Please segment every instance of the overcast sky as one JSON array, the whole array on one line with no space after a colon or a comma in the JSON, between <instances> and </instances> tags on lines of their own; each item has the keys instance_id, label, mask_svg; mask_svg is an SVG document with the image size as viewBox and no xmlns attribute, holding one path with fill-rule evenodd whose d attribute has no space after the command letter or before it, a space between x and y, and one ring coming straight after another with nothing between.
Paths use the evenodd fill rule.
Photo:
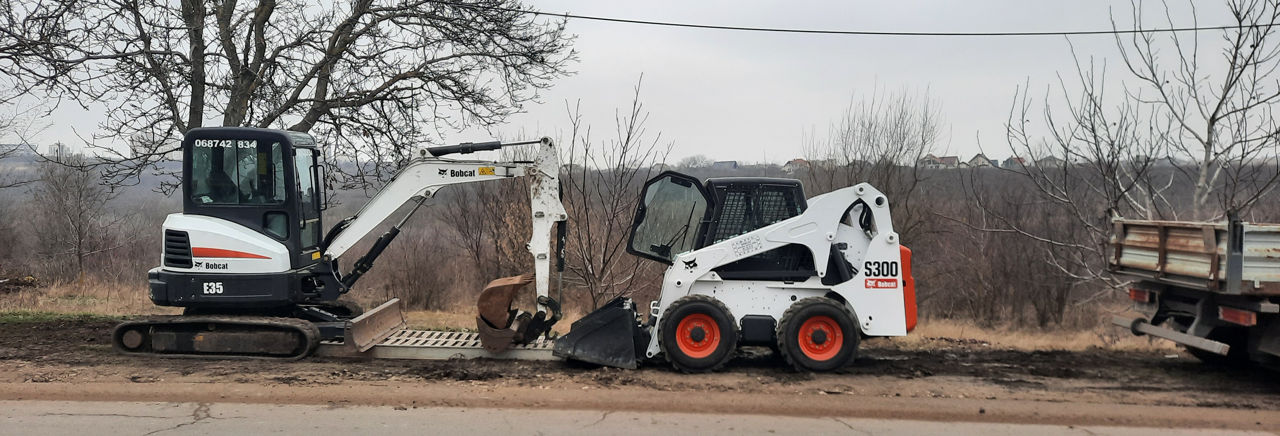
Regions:
<instances>
[{"instance_id":1,"label":"overcast sky","mask_svg":"<svg viewBox=\"0 0 1280 436\"><path fill-rule=\"evenodd\" d=\"M714 159L780 163L800 155L804 132L814 129L821 135L850 103L875 90L929 92L939 104L946 123L941 152L970 156L979 151L979 141L991 157L1007 157L1003 128L1017 86L1029 80L1035 95L1043 95L1046 86L1056 84L1057 73L1074 74L1073 60L1065 37L909 37L810 35L673 28L570 19L567 29L576 36L580 61L571 67L577 73L559 80L533 105L498 129L503 134L555 135L567 128L566 101L580 101L597 137L612 132L614 109L629 104L633 86L643 73L642 100L649 112L648 130L675 144L671 160L702 153ZM1032 31L1110 29L1112 12L1121 28L1131 26L1129 1L936 0L932 1L673 1L609 2L578 0L529 0L540 11L648 20L742 26L848 30L914 31ZM56 141L77 142L69 126L87 133L101 116L65 106L50 121L54 125L39 137L41 144ZM1078 53L1110 62L1113 77L1122 77L1114 41L1110 36L1071 36ZM1217 1L1197 2L1200 25L1228 24L1224 5ZM486 140L491 134L475 129L448 135L449 142ZM1192 25L1193 17L1185 3L1175 2L1173 16L1176 25ZM1160 2L1149 2L1148 8L1163 12ZM1208 32L1204 40L1217 42L1218 36ZM1164 27L1164 23L1150 21L1148 27Z\"/></svg>"}]
</instances>

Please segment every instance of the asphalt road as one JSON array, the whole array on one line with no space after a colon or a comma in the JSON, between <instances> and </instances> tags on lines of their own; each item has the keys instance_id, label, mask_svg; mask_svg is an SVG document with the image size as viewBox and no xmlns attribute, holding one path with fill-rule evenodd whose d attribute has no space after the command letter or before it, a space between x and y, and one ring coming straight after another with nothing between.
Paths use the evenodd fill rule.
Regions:
<instances>
[{"instance_id":1,"label":"asphalt road","mask_svg":"<svg viewBox=\"0 0 1280 436\"><path fill-rule=\"evenodd\" d=\"M376 434L380 436L436 434L532 435L617 434L703 435L850 434L866 435L929 434L962 435L1137 435L1168 436L1202 434L1225 435L1261 435L1269 432L1213 429L1184 429L1090 426L1069 426L1001 423L964 423L852 418L812 418L753 415L672 413L606 412L587 410L558 410L430 407L422 408L353 406L347 407L213 403L83 402L61 401L0 401L0 435L71 435L76 434L161 435L189 434L228 435L292 434L331 435Z\"/></svg>"}]
</instances>

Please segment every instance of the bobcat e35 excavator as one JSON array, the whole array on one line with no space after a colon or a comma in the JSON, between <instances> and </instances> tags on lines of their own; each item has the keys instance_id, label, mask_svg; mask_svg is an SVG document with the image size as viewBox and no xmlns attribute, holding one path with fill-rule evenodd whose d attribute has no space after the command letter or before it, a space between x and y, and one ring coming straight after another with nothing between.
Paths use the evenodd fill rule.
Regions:
<instances>
[{"instance_id":1,"label":"bobcat e35 excavator","mask_svg":"<svg viewBox=\"0 0 1280 436\"><path fill-rule=\"evenodd\" d=\"M551 140L511 144L487 143L427 148L359 211L322 235L320 215L325 193L314 139L303 133L247 128L192 129L184 139L183 213L170 215L164 224L163 264L150 272L151 299L158 305L185 307L184 315L125 321L114 330L113 343L121 352L170 356L300 358L315 350L320 340L338 341L363 353L405 325L395 300L365 314L338 303L396 235L408 216L380 237L348 273L339 272L337 259L405 204L413 205L409 215L443 186L521 176L531 177L533 274L494 280L479 294L477 328L486 356L498 356L512 345L534 341L560 318L559 303L548 296L553 223L560 239L558 262L562 270L566 213L559 199L559 159ZM546 351L560 358L627 368L661 356L682 372L714 371L731 359L739 345L766 345L776 348L797 370L830 371L851 363L862 336L905 336L917 323L910 253L893 230L887 198L865 182L806 199L798 180L769 178L714 178L704 182L677 172L665 172L647 181L635 214L627 249L631 254L668 265L657 297L643 318L630 298L617 298L580 319ZM540 146L533 162L448 161L440 156L526 144ZM526 313L510 308L518 290L534 281L538 308Z\"/></svg>"},{"instance_id":2,"label":"bobcat e35 excavator","mask_svg":"<svg viewBox=\"0 0 1280 436\"><path fill-rule=\"evenodd\" d=\"M183 139L183 212L169 215L164 223L162 265L149 272L150 298L156 305L184 307L184 315L133 320L119 324L112 334L115 348L125 353L207 357L301 358L313 352L321 340L341 339L363 351L405 325L398 301L392 300L367 313L338 300L366 273L412 214L444 186L517 177L530 177L533 235L528 247L534 258L535 279L525 276L495 280L481 295L481 314L498 314L478 321L486 348L500 351L514 343L527 342L546 332L560 317L559 304L549 296L550 233L557 222L562 235L566 215L559 197L559 157L551 140L511 143L487 142L425 148L423 156L410 162L357 213L324 232L320 218L326 195L316 141L306 133L252 128L218 127L191 129ZM337 261L356 243L407 203L412 209L343 274ZM533 162L493 162L443 159L439 156L538 144ZM534 313L510 310L515 290L535 280L538 308Z\"/></svg>"}]
</instances>

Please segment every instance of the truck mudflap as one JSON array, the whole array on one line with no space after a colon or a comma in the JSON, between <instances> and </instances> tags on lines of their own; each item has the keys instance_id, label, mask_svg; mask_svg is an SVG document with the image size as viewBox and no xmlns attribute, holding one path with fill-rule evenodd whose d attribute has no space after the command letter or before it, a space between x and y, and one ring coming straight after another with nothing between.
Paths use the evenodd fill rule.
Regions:
<instances>
[{"instance_id":1,"label":"truck mudflap","mask_svg":"<svg viewBox=\"0 0 1280 436\"><path fill-rule=\"evenodd\" d=\"M1111 320L1114 325L1127 328L1135 335L1149 335L1166 339L1185 346L1199 349L1225 356L1229 354L1230 348L1228 344L1180 332L1167 328L1154 325L1143 318L1133 318L1117 315Z\"/></svg>"},{"instance_id":2,"label":"truck mudflap","mask_svg":"<svg viewBox=\"0 0 1280 436\"><path fill-rule=\"evenodd\" d=\"M640 323L633 301L629 298L618 297L572 324L570 332L556 339L553 350L554 356L571 360L621 368L636 369L643 358L643 352L650 339L650 331Z\"/></svg>"}]
</instances>

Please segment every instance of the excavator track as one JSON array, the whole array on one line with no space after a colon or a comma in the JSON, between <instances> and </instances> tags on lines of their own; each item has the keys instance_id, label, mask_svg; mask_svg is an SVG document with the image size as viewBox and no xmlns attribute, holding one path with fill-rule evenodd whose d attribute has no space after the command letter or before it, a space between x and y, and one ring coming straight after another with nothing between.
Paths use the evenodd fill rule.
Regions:
<instances>
[{"instance_id":1,"label":"excavator track","mask_svg":"<svg viewBox=\"0 0 1280 436\"><path fill-rule=\"evenodd\" d=\"M306 320L295 318L252 316L184 316L153 317L123 322L114 329L112 335L113 348L124 354L187 358L210 358L296 360L310 355L319 346L320 332L316 325Z\"/></svg>"}]
</instances>

